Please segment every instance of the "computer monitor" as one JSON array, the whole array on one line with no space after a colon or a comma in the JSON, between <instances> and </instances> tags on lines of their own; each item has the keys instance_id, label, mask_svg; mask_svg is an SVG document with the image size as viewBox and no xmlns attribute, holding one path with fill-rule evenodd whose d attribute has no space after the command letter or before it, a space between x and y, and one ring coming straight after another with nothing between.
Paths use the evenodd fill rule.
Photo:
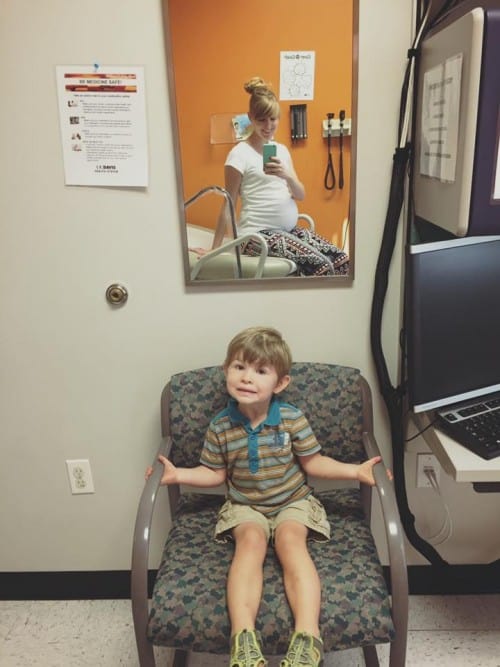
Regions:
<instances>
[{"instance_id":1,"label":"computer monitor","mask_svg":"<svg viewBox=\"0 0 500 667\"><path fill-rule=\"evenodd\" d=\"M500 236L483 236L416 245L409 247L408 266L409 276L406 303L407 378L410 408L416 412L433 409L500 390Z\"/></svg>"},{"instance_id":2,"label":"computer monitor","mask_svg":"<svg viewBox=\"0 0 500 667\"><path fill-rule=\"evenodd\" d=\"M416 218L426 223L431 223L448 234L459 237L500 234L499 206L500 202L500 78L498 74L498 65L500 61L500 7L491 8L476 7L454 20L459 7L423 39L419 56L417 84L416 126L414 135L415 155L413 181Z\"/></svg>"}]
</instances>

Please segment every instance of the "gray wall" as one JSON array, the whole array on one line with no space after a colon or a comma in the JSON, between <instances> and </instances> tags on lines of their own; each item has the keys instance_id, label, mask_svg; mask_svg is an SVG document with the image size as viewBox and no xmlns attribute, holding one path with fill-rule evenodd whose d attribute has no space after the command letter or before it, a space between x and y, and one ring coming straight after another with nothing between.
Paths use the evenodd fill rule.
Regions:
<instances>
[{"instance_id":1,"label":"gray wall","mask_svg":"<svg viewBox=\"0 0 500 667\"><path fill-rule=\"evenodd\" d=\"M369 324L373 278L385 213L403 69L411 31L411 2L362 0L360 26L359 141L356 214L356 277L352 287L318 287L296 290L271 288L187 290L183 283L162 30L160 0L86 0L77 4L63 0L0 0L0 32L2 96L0 132L1 160L0 282L2 313L0 447L1 571L119 570L128 568L135 510L146 465L152 460L159 437L158 411L160 390L171 373L190 367L221 362L227 340L243 326L264 322L283 330L298 360L335 361L360 367L375 387L369 344ZM65 187L60 143L54 66L91 63L145 65L151 182L147 190ZM384 319L384 342L392 375L397 376L397 333L400 314L400 251L398 243ZM71 458L89 458L97 491L91 496L71 496L64 461ZM104 289L114 281L122 281L131 292L128 304L115 311L104 300ZM375 391L376 430L386 457L391 456L384 410ZM153 547L152 564L159 554L160 538ZM166 524L163 510L156 522Z\"/></svg>"}]
</instances>

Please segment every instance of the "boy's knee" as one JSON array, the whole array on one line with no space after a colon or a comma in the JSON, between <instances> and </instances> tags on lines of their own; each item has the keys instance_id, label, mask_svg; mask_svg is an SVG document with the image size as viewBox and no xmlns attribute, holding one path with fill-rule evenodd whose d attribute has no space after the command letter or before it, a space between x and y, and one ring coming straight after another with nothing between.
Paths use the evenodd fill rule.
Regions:
<instances>
[{"instance_id":1,"label":"boy's knee","mask_svg":"<svg viewBox=\"0 0 500 667\"><path fill-rule=\"evenodd\" d=\"M233 534L237 546L239 545L251 548L257 548L266 549L268 540L263 527L256 523L246 522L234 527Z\"/></svg>"},{"instance_id":2,"label":"boy's knee","mask_svg":"<svg viewBox=\"0 0 500 667\"><path fill-rule=\"evenodd\" d=\"M306 542L309 530L305 525L295 521L284 521L277 526L276 529L274 539L276 549L301 546L301 544L306 545Z\"/></svg>"}]
</instances>

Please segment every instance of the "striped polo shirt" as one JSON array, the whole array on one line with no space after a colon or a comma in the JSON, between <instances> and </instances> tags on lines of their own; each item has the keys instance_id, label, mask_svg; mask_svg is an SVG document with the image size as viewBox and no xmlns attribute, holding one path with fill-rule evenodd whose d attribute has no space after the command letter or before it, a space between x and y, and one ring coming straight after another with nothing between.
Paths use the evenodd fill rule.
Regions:
<instances>
[{"instance_id":1,"label":"striped polo shirt","mask_svg":"<svg viewBox=\"0 0 500 667\"><path fill-rule=\"evenodd\" d=\"M274 397L270 405L267 417L258 427L252 428L249 419L240 412L236 400L230 399L228 406L213 419L209 426L199 461L210 468L227 468L228 497L234 502L249 505L267 515L275 514L286 505L308 496L313 490L307 483L306 476L296 457L314 454L321 448L306 418L301 410Z\"/></svg>"}]
</instances>

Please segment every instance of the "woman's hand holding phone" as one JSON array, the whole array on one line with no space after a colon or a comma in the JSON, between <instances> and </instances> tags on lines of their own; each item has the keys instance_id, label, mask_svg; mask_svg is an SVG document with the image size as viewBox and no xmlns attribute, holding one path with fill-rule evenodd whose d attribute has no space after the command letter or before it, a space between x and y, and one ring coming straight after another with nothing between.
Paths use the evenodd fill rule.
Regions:
<instances>
[{"instance_id":1,"label":"woman's hand holding phone","mask_svg":"<svg viewBox=\"0 0 500 667\"><path fill-rule=\"evenodd\" d=\"M272 157L276 157L277 151L277 144L268 143L263 145L263 164L264 170Z\"/></svg>"}]
</instances>

